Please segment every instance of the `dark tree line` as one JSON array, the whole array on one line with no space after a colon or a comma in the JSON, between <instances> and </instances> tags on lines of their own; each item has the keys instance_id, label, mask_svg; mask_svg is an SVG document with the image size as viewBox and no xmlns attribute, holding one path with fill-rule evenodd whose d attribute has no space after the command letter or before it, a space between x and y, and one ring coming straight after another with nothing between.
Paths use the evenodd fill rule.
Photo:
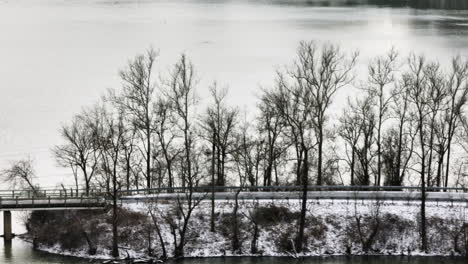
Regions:
<instances>
[{"instance_id":1,"label":"dark tree line","mask_svg":"<svg viewBox=\"0 0 468 264\"><path fill-rule=\"evenodd\" d=\"M184 54L166 75L154 72L158 53L151 49L129 61L120 73L122 87L111 91L95 106L84 110L61 128L63 143L53 149L59 165L71 168L79 181L84 184L87 191L94 187L104 189L115 202L120 190L160 187L182 187L189 198L179 201L179 209L184 217L173 229L177 256L182 256L185 236L191 213L199 201L192 197L194 187L209 186L213 194L216 188L235 185L248 187L282 185L299 185L302 191L302 212L298 222L297 251L303 250L308 185L328 185L337 184L391 186L418 185L422 187L421 226L422 248L427 248L425 229L425 187L445 187L462 183L459 178L451 180L451 166L455 164L453 150L467 141L464 108L468 91L468 62L458 57L453 58L450 67L445 68L436 61L429 61L423 56L410 55L403 59L394 48L386 54L369 61L367 77L361 82L354 77L358 53L347 53L335 45L318 45L312 42L301 42L293 63L277 71L274 85L261 90L256 112L244 113L228 103L227 88L221 88L215 83L208 88L211 99L200 103L195 89L199 83L194 66ZM346 102L335 100L341 90L354 92ZM214 231L215 202L212 198L212 231Z\"/></svg>"}]
</instances>

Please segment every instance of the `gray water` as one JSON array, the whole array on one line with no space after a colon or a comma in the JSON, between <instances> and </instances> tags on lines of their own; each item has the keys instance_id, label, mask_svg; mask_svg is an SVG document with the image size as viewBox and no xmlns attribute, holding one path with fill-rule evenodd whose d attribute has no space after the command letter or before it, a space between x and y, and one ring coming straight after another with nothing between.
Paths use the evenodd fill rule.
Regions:
<instances>
[{"instance_id":1,"label":"gray water","mask_svg":"<svg viewBox=\"0 0 468 264\"><path fill-rule=\"evenodd\" d=\"M163 72L175 61L181 52L186 52L197 66L200 79L199 93L203 105L209 83L215 79L222 85L228 85L230 89L229 103L249 110L255 107L259 86L271 86L275 69L292 61L299 40L337 43L347 50L360 49L360 67L364 68L369 58L383 53L394 46L404 55L413 50L446 63L454 54L468 55L468 0L234 0L0 0L0 169L7 165L9 160L29 155L35 160L37 173L36 183L50 187L60 182L71 182L71 173L66 169L57 168L49 149L60 142L58 128L82 107L93 103L107 88L117 88L120 84L117 74L129 58L152 45L161 51L157 68ZM56 257L34 251L24 242L15 239L11 247L0 246L0 263L75 263L73 259ZM311 259L301 263L399 263L407 263L399 258L335 259L321 260ZM236 259L191 260L186 263L292 263L291 259L258 260ZM440 259L415 259L408 263L441 263ZM14 232L24 231L15 212ZM337 104L354 91L342 91L336 101ZM445 263L465 263L450 260Z\"/></svg>"},{"instance_id":2,"label":"gray water","mask_svg":"<svg viewBox=\"0 0 468 264\"><path fill-rule=\"evenodd\" d=\"M459 258L425 257L404 257L394 256L374 257L339 257L311 258L299 259L271 257L257 258L248 257L234 258L217 258L195 259L188 259L177 261L169 261L168 264L401 264L465 264L467 259ZM5 263L24 264L28 263L35 264L72 264L101 263L98 261L91 261L83 259L64 257L36 251L31 248L29 244L18 239L14 239L11 245L5 246L3 240L0 240L0 263Z\"/></svg>"},{"instance_id":3,"label":"gray water","mask_svg":"<svg viewBox=\"0 0 468 264\"><path fill-rule=\"evenodd\" d=\"M455 54L468 55L468 1L463 0L168 0L0 0L0 168L6 166L9 160L29 155L34 159L37 172L36 182L53 187L59 182L73 183L69 169L57 168L49 148L60 143L59 125L67 121L84 106L91 105L109 88L119 88L118 70L124 66L127 60L152 45L161 52L157 67L164 73L177 59L181 52L186 52L197 67L200 80L198 91L202 104L207 102L208 84L215 80L230 88L229 103L249 110L255 107L260 86L272 85L275 69L291 62L299 41L310 40L340 44L348 51L360 49L359 65L364 67L370 57L382 54L394 46L404 55L412 50L446 62ZM351 91L342 90L335 101L338 106Z\"/></svg>"},{"instance_id":4,"label":"gray water","mask_svg":"<svg viewBox=\"0 0 468 264\"><path fill-rule=\"evenodd\" d=\"M466 263L466 259L457 258L447 259L449 258L431 257L432 258L422 257L411 258L403 257L375 257L336 257L314 258L297 259L285 258L234 258L190 259L181 261L177 261L174 263L189 264L270 264L268 263L275 264L404 264L459 264Z\"/></svg>"}]
</instances>

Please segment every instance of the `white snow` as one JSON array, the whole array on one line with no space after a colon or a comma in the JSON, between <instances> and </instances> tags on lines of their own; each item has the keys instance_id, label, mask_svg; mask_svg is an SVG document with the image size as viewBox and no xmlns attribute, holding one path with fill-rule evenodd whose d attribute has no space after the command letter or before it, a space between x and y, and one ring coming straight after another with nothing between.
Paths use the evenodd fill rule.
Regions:
<instances>
[{"instance_id":1,"label":"white snow","mask_svg":"<svg viewBox=\"0 0 468 264\"><path fill-rule=\"evenodd\" d=\"M352 225L356 213L363 216L368 216L377 208L375 202L369 201L323 200L309 200L307 218L316 217L325 225L325 234L319 239L310 238L307 242L307 250L302 253L286 252L280 249L275 242L285 232L290 229L297 230L297 221L287 222L279 222L269 226L260 225L258 243L259 253L254 255L269 256L308 256L341 255L346 254L346 246L349 245L353 255L365 254L361 249L361 243L350 241L348 228ZM380 202L380 214L385 225L385 215L389 214L397 217L399 221L408 225L403 232L396 234L392 233L387 237L374 245L374 249L379 250L369 254L414 255L458 255L454 250L452 240L441 241L444 230L437 230L441 226L429 225L428 234L430 247L428 253L420 251L420 236L418 230L418 226L420 207L420 201L397 201L395 202ZM205 199L195 210L191 219L190 234L196 236L187 242L185 249L185 257L242 256L251 256L250 247L252 224L246 216L252 208L254 200L239 200L239 209L238 214L242 227L242 253L232 252L230 236L224 236L219 232L213 233L209 231L210 223L211 201ZM428 202L426 206L426 219L439 219L447 230L455 230L458 224L468 223L467 211L468 204L459 202L450 203L436 202ZM299 212L301 203L299 199L291 200L258 200L259 207L267 207L272 205L286 207L292 212ZM216 213L220 213L216 223L218 231L223 228L221 219L232 214L234 201L216 200ZM172 244L172 235L168 225L162 221L161 227L168 255L172 256L174 248ZM65 252L58 245L48 248L40 247L41 250L58 254L88 257L86 248L76 252ZM132 210L146 213L148 209L146 203L124 203L123 207ZM140 249L127 250L130 257L144 257L146 247L142 245ZM158 204L159 210L167 213L173 205L173 201ZM106 249L99 249L97 254L91 258L109 258L110 252ZM155 235L153 242L153 247L157 255L161 255L161 248ZM306 229L311 231L314 227L309 224ZM125 257L127 253L123 249L121 255Z\"/></svg>"}]
</instances>

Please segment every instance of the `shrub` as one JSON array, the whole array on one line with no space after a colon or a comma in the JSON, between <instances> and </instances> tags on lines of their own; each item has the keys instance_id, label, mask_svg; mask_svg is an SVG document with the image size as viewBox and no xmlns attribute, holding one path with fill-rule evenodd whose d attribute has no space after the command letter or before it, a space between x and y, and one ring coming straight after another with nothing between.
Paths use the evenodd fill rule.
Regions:
<instances>
[{"instance_id":1,"label":"shrub","mask_svg":"<svg viewBox=\"0 0 468 264\"><path fill-rule=\"evenodd\" d=\"M328 229L321 217L319 217L311 216L306 219L306 226L307 230L306 231L308 235L316 240L320 240L324 238L326 233Z\"/></svg>"},{"instance_id":2,"label":"shrub","mask_svg":"<svg viewBox=\"0 0 468 264\"><path fill-rule=\"evenodd\" d=\"M291 212L288 207L281 206L277 206L273 204L265 207L259 207L255 209L254 216L259 225L270 226L279 223L291 223L300 218L300 212Z\"/></svg>"},{"instance_id":3,"label":"shrub","mask_svg":"<svg viewBox=\"0 0 468 264\"><path fill-rule=\"evenodd\" d=\"M281 231L277 238L274 240L276 246L280 252L291 253L296 253L296 245L297 227L295 226L288 226L288 227ZM305 232L303 241L305 245L307 245L309 233ZM307 248L308 247L304 246L304 250L307 250Z\"/></svg>"}]
</instances>

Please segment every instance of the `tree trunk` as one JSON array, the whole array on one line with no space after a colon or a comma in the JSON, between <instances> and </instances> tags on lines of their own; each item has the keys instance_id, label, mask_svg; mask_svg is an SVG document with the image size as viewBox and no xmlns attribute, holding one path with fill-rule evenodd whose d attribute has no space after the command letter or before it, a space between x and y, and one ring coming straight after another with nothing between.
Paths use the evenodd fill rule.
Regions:
<instances>
[{"instance_id":1,"label":"tree trunk","mask_svg":"<svg viewBox=\"0 0 468 264\"><path fill-rule=\"evenodd\" d=\"M450 161L451 147L451 143L453 135L454 125L454 120L453 113L451 113L451 118L449 121L448 133L447 144L447 154L446 165L445 178L445 182L444 187L448 187L449 172L450 166ZM453 100L452 102L452 112L453 110ZM443 191L447 191L446 189Z\"/></svg>"},{"instance_id":2,"label":"tree trunk","mask_svg":"<svg viewBox=\"0 0 468 264\"><path fill-rule=\"evenodd\" d=\"M302 252L303 251L304 241L304 233L306 216L307 204L308 182L308 150L303 147L304 149L304 161L302 169L302 181L303 185L302 196L302 203L300 216L299 231L296 243L296 248L298 252Z\"/></svg>"},{"instance_id":3,"label":"tree trunk","mask_svg":"<svg viewBox=\"0 0 468 264\"><path fill-rule=\"evenodd\" d=\"M432 175L431 177L432 171L432 164L433 150L434 132L434 121L431 121L430 137L429 142L429 155L427 167L427 186L431 187L432 185Z\"/></svg>"},{"instance_id":4,"label":"tree trunk","mask_svg":"<svg viewBox=\"0 0 468 264\"><path fill-rule=\"evenodd\" d=\"M112 256L115 258L119 257L118 240L118 232L117 221L118 216L117 209L118 211L117 204L117 200L116 191L114 191L113 201L113 205L112 228Z\"/></svg>"},{"instance_id":5,"label":"tree trunk","mask_svg":"<svg viewBox=\"0 0 468 264\"><path fill-rule=\"evenodd\" d=\"M254 224L254 228L252 238L251 245L250 250L251 248L251 254L257 254L258 252L257 244L258 236L258 225L255 221Z\"/></svg>"},{"instance_id":6,"label":"tree trunk","mask_svg":"<svg viewBox=\"0 0 468 264\"><path fill-rule=\"evenodd\" d=\"M377 180L375 183L376 186L380 186L381 184L381 142L381 135L382 117L382 113L380 113L379 116L379 122L377 134L377 159L378 157L377 166ZM382 104L382 102L379 103Z\"/></svg>"},{"instance_id":7,"label":"tree trunk","mask_svg":"<svg viewBox=\"0 0 468 264\"><path fill-rule=\"evenodd\" d=\"M166 260L167 258L167 254L165 245L164 240L162 236L161 231L158 225L156 225L156 229L159 240L161 245L162 253L162 260Z\"/></svg>"},{"instance_id":8,"label":"tree trunk","mask_svg":"<svg viewBox=\"0 0 468 264\"><path fill-rule=\"evenodd\" d=\"M397 162L396 167L398 174L398 181L399 185L402 185L402 181L403 177L400 175L404 175L404 171L402 172L401 170L402 164L402 159L403 139L403 133L404 117L402 117L402 119L400 121L399 128L398 143ZM403 106L406 107L406 106L407 105Z\"/></svg>"},{"instance_id":9,"label":"tree trunk","mask_svg":"<svg viewBox=\"0 0 468 264\"><path fill-rule=\"evenodd\" d=\"M147 144L146 163L146 170L147 184L147 188L150 189L151 187L151 138L150 140L151 134L150 129L148 125L147 129L146 133L147 133Z\"/></svg>"},{"instance_id":10,"label":"tree trunk","mask_svg":"<svg viewBox=\"0 0 468 264\"><path fill-rule=\"evenodd\" d=\"M211 198L211 217L210 230L211 232L215 232L215 133L213 133L212 151L211 166L211 193L212 191Z\"/></svg>"},{"instance_id":11,"label":"tree trunk","mask_svg":"<svg viewBox=\"0 0 468 264\"><path fill-rule=\"evenodd\" d=\"M232 244L233 252L237 252L240 253L241 247L239 236L239 232L238 215L238 197L241 190L240 189L236 192L235 197L235 205L233 209L233 231Z\"/></svg>"},{"instance_id":12,"label":"tree trunk","mask_svg":"<svg viewBox=\"0 0 468 264\"><path fill-rule=\"evenodd\" d=\"M351 173L351 185L354 185L354 179L355 171L354 173L355 161L355 148L353 145L352 150L352 155L350 167Z\"/></svg>"},{"instance_id":13,"label":"tree trunk","mask_svg":"<svg viewBox=\"0 0 468 264\"><path fill-rule=\"evenodd\" d=\"M318 157L317 176L317 185L320 186L322 185L322 180L323 182L322 175L322 166L323 142L323 125L320 125L319 129L318 148ZM309 162L308 161L307 158L309 157L305 157L304 160L305 160L305 164ZM307 150L306 151L306 155L304 156L308 156ZM307 165L304 167L308 167L308 164Z\"/></svg>"},{"instance_id":14,"label":"tree trunk","mask_svg":"<svg viewBox=\"0 0 468 264\"><path fill-rule=\"evenodd\" d=\"M127 185L126 188L128 192L130 188L130 161L131 160L127 159L126 164L126 181Z\"/></svg>"},{"instance_id":15,"label":"tree trunk","mask_svg":"<svg viewBox=\"0 0 468 264\"><path fill-rule=\"evenodd\" d=\"M443 150L440 149L443 147L439 147L439 151L438 155L439 155L438 161L438 165L436 179L436 183L437 187L441 187L442 169L443 165L444 155Z\"/></svg>"},{"instance_id":16,"label":"tree trunk","mask_svg":"<svg viewBox=\"0 0 468 264\"><path fill-rule=\"evenodd\" d=\"M423 127L423 120L420 120L419 125L419 129L421 148L421 174L420 172L421 178L421 231L421 249L425 252L427 252L427 238L426 228L425 205L426 200L425 179L425 157L426 159L425 152L424 144ZM420 117L424 114L420 113Z\"/></svg>"}]
</instances>

